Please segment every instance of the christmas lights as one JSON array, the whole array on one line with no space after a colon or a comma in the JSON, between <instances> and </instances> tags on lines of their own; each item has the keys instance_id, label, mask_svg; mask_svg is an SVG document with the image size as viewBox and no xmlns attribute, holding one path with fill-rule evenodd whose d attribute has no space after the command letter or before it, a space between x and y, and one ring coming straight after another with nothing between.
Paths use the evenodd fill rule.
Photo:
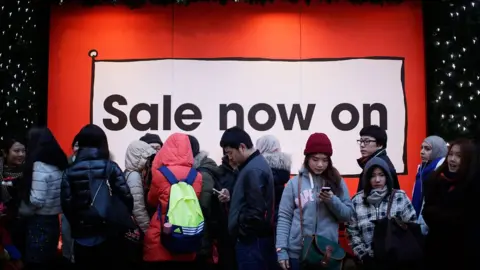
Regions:
<instances>
[{"instance_id":1,"label":"christmas lights","mask_svg":"<svg viewBox=\"0 0 480 270\"><path fill-rule=\"evenodd\" d=\"M468 136L477 129L480 115L480 59L479 42L480 34L479 29L480 1L458 1L432 3L424 6L426 39L427 79L428 92L427 97L429 117L429 133L442 135L449 140L459 136Z\"/></svg>"},{"instance_id":2,"label":"christmas lights","mask_svg":"<svg viewBox=\"0 0 480 270\"><path fill-rule=\"evenodd\" d=\"M45 101L41 95L46 94L46 90L40 89L42 84L40 80L45 78L39 78L38 71L39 66L37 64L39 56L38 51L35 47L40 45L36 43L36 37L38 32L37 23L38 11L35 10L35 5L29 0L11 0L7 1L1 1L0 6L0 140L6 135L19 134L21 137L32 124L36 124L40 115L44 114L45 104L38 104Z\"/></svg>"}]
</instances>

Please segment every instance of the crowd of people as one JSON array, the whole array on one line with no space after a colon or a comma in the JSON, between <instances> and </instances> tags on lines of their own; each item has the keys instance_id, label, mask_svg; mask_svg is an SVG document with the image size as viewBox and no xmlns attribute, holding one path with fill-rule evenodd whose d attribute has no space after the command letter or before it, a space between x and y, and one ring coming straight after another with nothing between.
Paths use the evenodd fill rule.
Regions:
<instances>
[{"instance_id":1,"label":"crowd of people","mask_svg":"<svg viewBox=\"0 0 480 270\"><path fill-rule=\"evenodd\" d=\"M440 136L426 137L420 147L421 163L418 167L413 190L402 190L394 167L387 154L387 133L376 125L366 126L360 132L358 142L361 157L357 161L362 170L356 194L350 194L343 178L332 162L334 147L325 133L311 133L303 149L305 157L301 170L291 177L291 157L282 151L279 140L274 135L264 135L254 143L247 132L237 127L226 129L218 142L224 154L221 164L216 164L194 136L181 133L173 133L163 142L158 135L149 133L127 145L123 170L112 160L106 133L98 126L90 124L83 127L72 141L72 155L68 158L50 130L44 127L32 128L26 136L4 138L0 163L0 259L3 269L114 269L172 269L176 268L238 270L360 269L371 270L394 269L473 269L480 239L475 205L479 192L478 178L480 173L480 142L460 138L447 144ZM341 244L339 234L348 237L348 245Z\"/></svg>"}]
</instances>

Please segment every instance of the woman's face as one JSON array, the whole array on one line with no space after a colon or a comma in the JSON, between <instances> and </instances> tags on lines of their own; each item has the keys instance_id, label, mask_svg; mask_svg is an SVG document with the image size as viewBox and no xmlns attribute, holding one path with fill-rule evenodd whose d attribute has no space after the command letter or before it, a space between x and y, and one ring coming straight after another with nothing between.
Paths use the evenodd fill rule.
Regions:
<instances>
[{"instance_id":1,"label":"woman's face","mask_svg":"<svg viewBox=\"0 0 480 270\"><path fill-rule=\"evenodd\" d=\"M427 162L431 159L430 158L432 151L432 146L424 141L421 145L421 149L420 153L422 162Z\"/></svg>"},{"instance_id":2,"label":"woman's face","mask_svg":"<svg viewBox=\"0 0 480 270\"><path fill-rule=\"evenodd\" d=\"M386 184L386 178L385 174L383 170L377 167L378 168L374 168L370 181L371 185L373 189L382 189Z\"/></svg>"},{"instance_id":3,"label":"woman's face","mask_svg":"<svg viewBox=\"0 0 480 270\"><path fill-rule=\"evenodd\" d=\"M7 154L6 155L6 164L12 166L18 166L24 163L26 154L26 150L24 145L18 142L15 142L10 148Z\"/></svg>"},{"instance_id":4,"label":"woman's face","mask_svg":"<svg viewBox=\"0 0 480 270\"><path fill-rule=\"evenodd\" d=\"M150 143L150 146L157 152L161 149L161 145L158 143Z\"/></svg>"},{"instance_id":5,"label":"woman's face","mask_svg":"<svg viewBox=\"0 0 480 270\"><path fill-rule=\"evenodd\" d=\"M314 174L318 175L323 173L327 168L329 164L329 159L327 155L320 153L313 155L309 158L308 163L308 165L310 169Z\"/></svg>"},{"instance_id":6,"label":"woman's face","mask_svg":"<svg viewBox=\"0 0 480 270\"><path fill-rule=\"evenodd\" d=\"M459 145L453 145L450 150L447 157L448 167L449 171L454 173L457 172L461 164L461 150Z\"/></svg>"},{"instance_id":7,"label":"woman's face","mask_svg":"<svg viewBox=\"0 0 480 270\"><path fill-rule=\"evenodd\" d=\"M78 142L75 142L74 146L73 147L73 154L76 155L78 151L79 147Z\"/></svg>"}]
</instances>

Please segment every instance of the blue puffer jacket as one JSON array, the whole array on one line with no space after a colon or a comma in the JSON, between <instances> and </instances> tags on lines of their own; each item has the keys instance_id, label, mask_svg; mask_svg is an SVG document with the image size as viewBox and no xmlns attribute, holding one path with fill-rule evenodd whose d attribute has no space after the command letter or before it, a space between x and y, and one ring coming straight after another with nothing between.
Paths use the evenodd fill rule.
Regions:
<instances>
[{"instance_id":1,"label":"blue puffer jacket","mask_svg":"<svg viewBox=\"0 0 480 270\"><path fill-rule=\"evenodd\" d=\"M93 237L102 235L106 232L99 231L97 226L92 223L100 218L97 211L92 211L90 206L92 202L95 192L99 189L101 183L107 180L113 194L117 195L125 204L131 212L133 208L133 199L120 167L114 162L103 158L99 149L93 148L83 148L78 151L75 161L71 167L67 169L63 178L61 192L62 209L70 224L72 237L77 238ZM108 200L110 195L108 192L99 192L95 200ZM110 169L107 173L107 164Z\"/></svg>"}]
</instances>

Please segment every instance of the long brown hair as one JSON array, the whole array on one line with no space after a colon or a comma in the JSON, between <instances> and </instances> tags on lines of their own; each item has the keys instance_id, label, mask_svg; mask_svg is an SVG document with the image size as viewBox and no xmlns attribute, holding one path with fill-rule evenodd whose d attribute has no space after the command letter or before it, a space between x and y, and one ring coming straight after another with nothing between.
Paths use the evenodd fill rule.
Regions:
<instances>
[{"instance_id":1,"label":"long brown hair","mask_svg":"<svg viewBox=\"0 0 480 270\"><path fill-rule=\"evenodd\" d=\"M338 170L334 167L330 156L328 156L328 164L326 169L322 172L321 177L326 180L326 186L330 187L335 195L341 195L343 192L341 185L342 178ZM317 153L313 153L315 154L310 154L306 156L305 157L303 165L313 176L315 174L314 173L311 169L308 164L309 159Z\"/></svg>"},{"instance_id":2,"label":"long brown hair","mask_svg":"<svg viewBox=\"0 0 480 270\"><path fill-rule=\"evenodd\" d=\"M461 161L460 166L457 172L457 180L461 181L465 180L468 175L471 168L472 159L474 158L475 148L473 143L471 140L463 138L459 138L450 143L447 154L444 161L440 167L432 175L431 179L437 179L444 173L448 172L448 157L453 146L457 145L460 147L461 157Z\"/></svg>"}]
</instances>

